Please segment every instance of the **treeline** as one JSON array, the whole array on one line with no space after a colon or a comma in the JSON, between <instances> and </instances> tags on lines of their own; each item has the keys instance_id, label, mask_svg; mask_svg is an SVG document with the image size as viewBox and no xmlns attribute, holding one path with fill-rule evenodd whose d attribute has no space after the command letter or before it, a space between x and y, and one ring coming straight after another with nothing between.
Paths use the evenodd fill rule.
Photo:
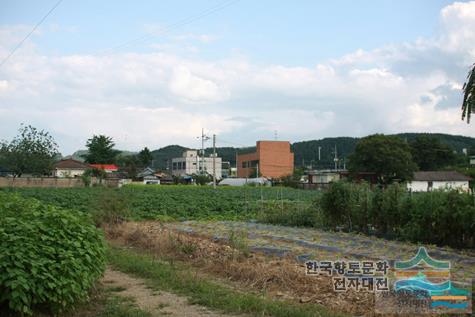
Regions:
<instances>
[{"instance_id":1,"label":"treeline","mask_svg":"<svg viewBox=\"0 0 475 317\"><path fill-rule=\"evenodd\" d=\"M361 138L347 137L335 137L333 138L324 138L319 140L315 140L296 142L291 145L295 158L295 166L298 168L304 166L312 166L319 169L334 168L335 147L340 161L341 168L348 163L348 156L355 151L356 145ZM475 156L475 138L463 136L435 133L402 133L394 135L406 142L411 143L419 137L428 137L431 139L436 139L439 143L449 147L453 151L461 155L464 148ZM184 150L189 149L178 145L171 145L152 151L154 163L154 167L165 170L172 158L181 156ZM225 161L229 161L233 167L236 161L236 154L244 153L256 150L254 145L246 148L230 147L217 147L217 153ZM206 155L212 153L212 148L205 148ZM320 161L318 158L319 148L320 146Z\"/></svg>"}]
</instances>

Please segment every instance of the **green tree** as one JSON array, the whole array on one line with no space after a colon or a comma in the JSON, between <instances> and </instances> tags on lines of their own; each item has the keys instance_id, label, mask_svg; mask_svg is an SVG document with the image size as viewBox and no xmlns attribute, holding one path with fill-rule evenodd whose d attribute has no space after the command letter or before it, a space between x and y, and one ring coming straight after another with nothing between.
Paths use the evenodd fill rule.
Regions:
<instances>
[{"instance_id":1,"label":"green tree","mask_svg":"<svg viewBox=\"0 0 475 317\"><path fill-rule=\"evenodd\" d=\"M116 162L120 168L120 170L126 172L129 177L132 178L136 178L138 172L141 165L141 163L138 157L138 155L121 155L117 156Z\"/></svg>"},{"instance_id":2,"label":"green tree","mask_svg":"<svg viewBox=\"0 0 475 317\"><path fill-rule=\"evenodd\" d=\"M378 178L378 182L382 184L387 184L397 179L404 181L412 178L413 174L417 167L412 158L410 146L405 141L398 137L394 136L387 136L380 134L374 134L361 139L357 144L354 153L349 156L349 169L351 173L364 172L374 172Z\"/></svg>"},{"instance_id":3,"label":"green tree","mask_svg":"<svg viewBox=\"0 0 475 317\"><path fill-rule=\"evenodd\" d=\"M146 146L144 149L139 152L137 156L140 163L142 167L146 167L150 165L153 159L153 157L150 151Z\"/></svg>"},{"instance_id":4,"label":"green tree","mask_svg":"<svg viewBox=\"0 0 475 317\"><path fill-rule=\"evenodd\" d=\"M58 146L52 136L47 132L35 128L30 125L26 126L22 125L19 130L19 134L10 142L4 141L0 142L0 165L14 173L14 176L20 176L25 173L30 173L36 175L41 175L48 174L52 171L55 160L59 155Z\"/></svg>"},{"instance_id":5,"label":"green tree","mask_svg":"<svg viewBox=\"0 0 475 317\"><path fill-rule=\"evenodd\" d=\"M120 151L114 149L115 144L111 138L104 135L95 135L87 141L86 146L88 150L87 154L83 156L86 162L92 164L110 164L114 162L116 157L120 152Z\"/></svg>"},{"instance_id":6,"label":"green tree","mask_svg":"<svg viewBox=\"0 0 475 317\"><path fill-rule=\"evenodd\" d=\"M455 163L456 159L455 155L451 147L445 144L441 143L439 139L434 137L421 135L410 143L411 151L414 160L420 170L426 171L437 170Z\"/></svg>"},{"instance_id":7,"label":"green tree","mask_svg":"<svg viewBox=\"0 0 475 317\"><path fill-rule=\"evenodd\" d=\"M475 113L475 64L474 64L468 74L467 81L463 87L464 97L463 95L462 112L462 120L467 119L467 123L470 123L471 113Z\"/></svg>"}]
</instances>

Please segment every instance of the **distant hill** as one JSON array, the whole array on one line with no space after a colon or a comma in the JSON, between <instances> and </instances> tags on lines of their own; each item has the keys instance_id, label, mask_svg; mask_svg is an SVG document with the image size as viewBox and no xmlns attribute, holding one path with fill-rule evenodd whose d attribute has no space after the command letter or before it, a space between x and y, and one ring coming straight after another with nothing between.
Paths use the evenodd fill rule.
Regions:
<instances>
[{"instance_id":1,"label":"distant hill","mask_svg":"<svg viewBox=\"0 0 475 317\"><path fill-rule=\"evenodd\" d=\"M319 140L296 142L292 144L292 149L294 153L295 161L295 166L304 166L312 165L317 168L330 168L334 167L334 155L336 147L338 157L341 161L342 168L345 160L354 150L359 138L346 137L337 137L335 138L326 138ZM438 138L441 142L448 145L460 154L465 147L468 150L472 148L475 149L475 138L464 136L436 133L401 133L395 135L409 142L413 141L418 136L425 135ZM318 162L318 147L321 146L321 160Z\"/></svg>"},{"instance_id":2,"label":"distant hill","mask_svg":"<svg viewBox=\"0 0 475 317\"><path fill-rule=\"evenodd\" d=\"M332 137L315 140L296 142L291 145L292 150L295 156L295 166L297 167L313 165L314 168L334 168L334 160L335 146L342 168L349 154L353 152L359 139L352 137ZM475 138L464 136L435 133L402 133L394 135L410 142L420 135L426 135L435 137L452 148L458 153L461 153L463 148L470 149L475 149ZM151 152L153 157L153 167L158 169L165 170L171 166L171 158L180 157L184 151L190 148L177 145L169 145ZM232 147L218 147L215 152L225 161L229 161L233 167L236 161L236 154L245 153L254 151L255 147L238 148ZM82 155L88 152L85 150L78 150L69 157L83 161ZM212 148L206 148L205 152L207 156L213 152ZM127 155L134 154L134 152L122 151L123 155ZM318 160L318 149L320 146L320 160Z\"/></svg>"},{"instance_id":3,"label":"distant hill","mask_svg":"<svg viewBox=\"0 0 475 317\"><path fill-rule=\"evenodd\" d=\"M157 150L153 150L151 153L153 157L153 167L162 170L166 170L171 167L171 159L177 157L181 157L184 151L188 149L188 148L182 146L176 145L171 145L164 147Z\"/></svg>"}]
</instances>

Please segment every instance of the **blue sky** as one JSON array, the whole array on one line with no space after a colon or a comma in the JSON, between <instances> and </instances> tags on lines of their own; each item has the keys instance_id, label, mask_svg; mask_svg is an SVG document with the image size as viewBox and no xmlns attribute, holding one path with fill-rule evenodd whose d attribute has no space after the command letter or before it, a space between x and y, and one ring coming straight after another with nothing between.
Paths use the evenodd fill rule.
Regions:
<instances>
[{"instance_id":1,"label":"blue sky","mask_svg":"<svg viewBox=\"0 0 475 317\"><path fill-rule=\"evenodd\" d=\"M225 8L187 25L177 28L162 36L153 37L158 42L166 42L168 37L183 33L211 34L219 40L200 54L200 58L209 59L218 58L234 52L240 52L261 63L276 63L286 65L310 65L346 54L357 49L370 50L387 44L411 41L432 35L437 27L439 11L452 1L423 0L416 1L261 1L240 0L232 3ZM61 26L60 30L36 42L44 53L53 54L96 53L150 33L150 28L166 27L222 4L227 5L229 1L76 1L65 0L44 25ZM3 0L0 20L3 25L27 24L32 25L58 1L16 1ZM116 51L150 51L147 45L150 41L142 41Z\"/></svg>"},{"instance_id":2,"label":"blue sky","mask_svg":"<svg viewBox=\"0 0 475 317\"><path fill-rule=\"evenodd\" d=\"M252 144L259 139L272 138L276 129L280 138L294 141L332 136L360 136L372 133L392 133L414 131L441 132L474 135L474 127L460 121L460 89L469 67L475 60L474 40L475 36L475 2L429 1L78 1L65 0L0 70L0 114L9 122L0 126L0 138L11 138L22 121L52 131L65 154L84 146L85 140L94 133L104 133L113 136L119 146L133 151L145 146L155 148L172 143L194 146L201 127L237 144ZM0 4L0 60L4 57L57 1L2 0ZM193 22L168 29L172 25L221 5L226 7ZM146 36L147 40L129 41Z\"/></svg>"}]
</instances>

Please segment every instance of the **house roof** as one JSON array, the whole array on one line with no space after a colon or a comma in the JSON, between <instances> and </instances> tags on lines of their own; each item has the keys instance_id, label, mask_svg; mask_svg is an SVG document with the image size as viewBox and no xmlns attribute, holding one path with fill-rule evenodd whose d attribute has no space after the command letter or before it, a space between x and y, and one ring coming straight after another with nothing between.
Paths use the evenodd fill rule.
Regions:
<instances>
[{"instance_id":1,"label":"house roof","mask_svg":"<svg viewBox=\"0 0 475 317\"><path fill-rule=\"evenodd\" d=\"M71 159L63 159L65 160L61 160L55 163L54 168L57 169L87 169L91 167L87 164L77 160Z\"/></svg>"},{"instance_id":2,"label":"house roof","mask_svg":"<svg viewBox=\"0 0 475 317\"><path fill-rule=\"evenodd\" d=\"M111 171L117 171L119 167L114 164L89 164L94 168L101 169Z\"/></svg>"},{"instance_id":3,"label":"house roof","mask_svg":"<svg viewBox=\"0 0 475 317\"><path fill-rule=\"evenodd\" d=\"M414 177L413 180L416 181L468 181L472 180L472 178L456 171L420 171L414 173Z\"/></svg>"}]
</instances>

